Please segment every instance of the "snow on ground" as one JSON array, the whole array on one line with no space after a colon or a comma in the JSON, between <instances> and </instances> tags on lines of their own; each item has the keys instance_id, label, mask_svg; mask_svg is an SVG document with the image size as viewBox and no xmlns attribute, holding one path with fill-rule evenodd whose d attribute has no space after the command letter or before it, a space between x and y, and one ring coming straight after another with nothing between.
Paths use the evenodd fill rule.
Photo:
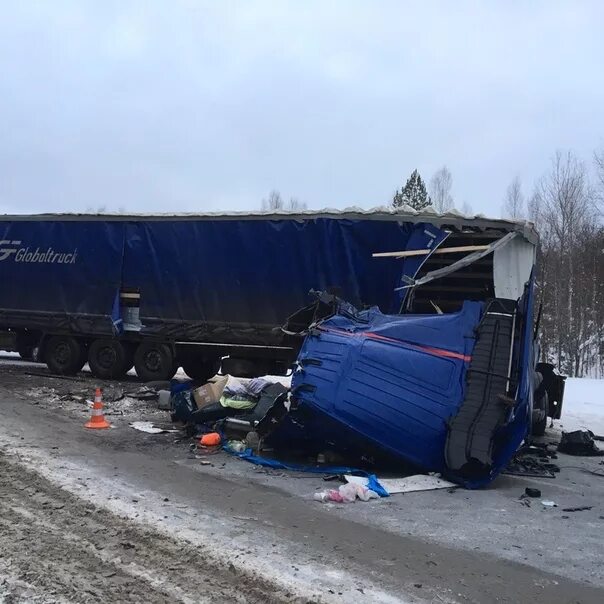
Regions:
<instances>
[{"instance_id":1,"label":"snow on ground","mask_svg":"<svg viewBox=\"0 0 604 604\"><path fill-rule=\"evenodd\" d=\"M590 429L594 434L604 435L604 379L572 378L568 378L566 383L560 428L564 431L570 431L580 429Z\"/></svg>"},{"instance_id":2,"label":"snow on ground","mask_svg":"<svg viewBox=\"0 0 604 604\"><path fill-rule=\"evenodd\" d=\"M79 498L107 509L117 515L143 525L151 525L159 532L194 545L205 555L223 567L231 565L240 571L251 571L282 589L293 591L292 602L355 602L360 591L368 601L385 604L408 604L422 601L408 594L391 595L377 584L355 576L341 568L334 568L331 559L321 564L318 557L305 555L301 544L275 543L274 525L266 521L267 528L260 525L249 531L249 521L259 521L256 517L231 516L227 513L223 516L193 507L190 502L180 501L176 495L170 495L170 502L161 489L151 490L136 485L137 476L127 476L125 469L121 467L122 476L116 473L111 476L106 474L106 467L96 466L92 459L69 458L56 452L56 446L50 455L38 443L33 447L16 436L0 431L0 449L11 456L17 453L18 462ZM218 529L226 544L234 544L216 548L213 537ZM4 601L0 583L0 604ZM439 602L453 602L439 596ZM144 506L136 505L140 500L144 502Z\"/></svg>"}]
</instances>

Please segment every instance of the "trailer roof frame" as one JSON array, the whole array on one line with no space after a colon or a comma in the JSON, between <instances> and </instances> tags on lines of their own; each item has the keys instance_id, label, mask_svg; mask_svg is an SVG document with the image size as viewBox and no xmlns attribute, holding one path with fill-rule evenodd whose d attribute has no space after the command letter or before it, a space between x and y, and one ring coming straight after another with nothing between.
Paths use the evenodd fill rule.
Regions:
<instances>
[{"instance_id":1,"label":"trailer roof frame","mask_svg":"<svg viewBox=\"0 0 604 604\"><path fill-rule=\"evenodd\" d=\"M534 244L538 243L539 237L533 223L525 221L486 217L482 215L466 216L456 211L438 214L431 207L419 212L407 206L401 209L394 209L386 207L379 207L366 210L358 208L310 210L291 212L282 211L276 212L219 212L197 213L129 213L125 214L109 213L98 214L90 213L53 213L0 215L0 221L108 221L112 222L133 221L166 221L243 220L292 220L301 222L318 218L338 220L365 220L396 221L410 223L418 223L425 222L444 229L449 229L462 232L466 229L470 232L475 231L498 230L504 233L519 232L525 239Z\"/></svg>"}]
</instances>

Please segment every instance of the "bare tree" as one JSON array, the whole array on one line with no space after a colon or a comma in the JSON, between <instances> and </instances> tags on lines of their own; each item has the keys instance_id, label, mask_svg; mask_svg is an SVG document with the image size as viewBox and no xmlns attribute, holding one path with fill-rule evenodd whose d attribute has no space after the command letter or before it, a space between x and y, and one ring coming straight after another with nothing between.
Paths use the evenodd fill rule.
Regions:
<instances>
[{"instance_id":1,"label":"bare tree","mask_svg":"<svg viewBox=\"0 0 604 604\"><path fill-rule=\"evenodd\" d=\"M604 146L599 151L594 152L594 158L596 170L596 174L598 190L598 195L600 203L603 204L604 202Z\"/></svg>"},{"instance_id":2,"label":"bare tree","mask_svg":"<svg viewBox=\"0 0 604 604\"><path fill-rule=\"evenodd\" d=\"M541 224L542 216L542 205L543 207L541 196L537 187L531 197L527 201L527 218L532 222L537 225Z\"/></svg>"},{"instance_id":3,"label":"bare tree","mask_svg":"<svg viewBox=\"0 0 604 604\"><path fill-rule=\"evenodd\" d=\"M295 197L291 197L288 204L288 208L287 209L291 211L297 211L306 210L307 206L306 202L304 202Z\"/></svg>"},{"instance_id":4,"label":"bare tree","mask_svg":"<svg viewBox=\"0 0 604 604\"><path fill-rule=\"evenodd\" d=\"M574 237L585 221L593 218L593 198L587 178L587 172L584 164L578 160L572 152L563 154L558 150L552 160L552 168L550 174L540 181L539 192L544 204L544 217L563 248Z\"/></svg>"},{"instance_id":5,"label":"bare tree","mask_svg":"<svg viewBox=\"0 0 604 604\"><path fill-rule=\"evenodd\" d=\"M289 201L285 202L278 190L272 190L267 198L262 200L261 209L266 212L277 211L299 211L307 209L306 203L295 197L291 197Z\"/></svg>"},{"instance_id":6,"label":"bare tree","mask_svg":"<svg viewBox=\"0 0 604 604\"><path fill-rule=\"evenodd\" d=\"M598 179L604 188L604 146L603 148L595 152L594 155L596 166L597 171Z\"/></svg>"},{"instance_id":7,"label":"bare tree","mask_svg":"<svg viewBox=\"0 0 604 604\"><path fill-rule=\"evenodd\" d=\"M451 192L452 186L452 175L446 165L445 165L434 174L430 181L429 192L432 204L438 212L445 212L453 207L454 203Z\"/></svg>"},{"instance_id":8,"label":"bare tree","mask_svg":"<svg viewBox=\"0 0 604 604\"><path fill-rule=\"evenodd\" d=\"M536 226L541 236L538 251L538 272L536 276L536 296L543 306L541 326L541 348L543 359L553 361L562 372L572 376L604 377L604 229L597 206L595 193L590 184L586 166L571 153L557 152L552 159L550 170L540 180L526 203L526 215ZM594 156L597 177L604 176L604 149ZM517 198L515 190L508 196L513 200ZM600 182L600 190L604 195L604 182Z\"/></svg>"},{"instance_id":9,"label":"bare tree","mask_svg":"<svg viewBox=\"0 0 604 604\"><path fill-rule=\"evenodd\" d=\"M284 209L284 202L278 190L272 190L269 194L268 198L262 200L262 211L279 211Z\"/></svg>"},{"instance_id":10,"label":"bare tree","mask_svg":"<svg viewBox=\"0 0 604 604\"><path fill-rule=\"evenodd\" d=\"M474 213L473 207L468 201L464 201L461 207L461 211L464 215L468 216L472 216Z\"/></svg>"},{"instance_id":11,"label":"bare tree","mask_svg":"<svg viewBox=\"0 0 604 604\"><path fill-rule=\"evenodd\" d=\"M585 344L593 331L594 302L597 298L594 288L597 284L587 267L597 263L595 259L590 259L594 249L592 244L595 219L593 195L588 182L586 167L571 152L565 153L557 152L552 160L551 171L539 182L538 193L541 201L540 224L542 234L543 254L542 294L544 306L547 310L544 314L544 349L569 375L580 376L584 371L588 349Z\"/></svg>"},{"instance_id":12,"label":"bare tree","mask_svg":"<svg viewBox=\"0 0 604 604\"><path fill-rule=\"evenodd\" d=\"M503 216L515 219L522 219L525 215L525 203L521 182L519 176L516 176L508 186L506 192L503 207Z\"/></svg>"}]
</instances>

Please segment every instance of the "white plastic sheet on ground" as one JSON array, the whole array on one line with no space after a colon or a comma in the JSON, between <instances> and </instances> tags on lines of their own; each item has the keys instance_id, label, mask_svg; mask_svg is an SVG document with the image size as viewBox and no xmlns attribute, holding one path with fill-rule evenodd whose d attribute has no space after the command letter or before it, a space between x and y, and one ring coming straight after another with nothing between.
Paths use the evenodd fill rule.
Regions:
<instances>
[{"instance_id":1,"label":"white plastic sheet on ground","mask_svg":"<svg viewBox=\"0 0 604 604\"><path fill-rule=\"evenodd\" d=\"M167 429L154 426L153 422L147 421L137 421L129 423L129 426L139 431L151 434L155 434L171 432L180 432L175 429Z\"/></svg>"},{"instance_id":2,"label":"white plastic sheet on ground","mask_svg":"<svg viewBox=\"0 0 604 604\"><path fill-rule=\"evenodd\" d=\"M435 475L420 475L422 474L398 478L383 478L377 477L379 482L390 495L395 494L457 487L457 484L445 480ZM368 483L368 477L345 475L346 482L359 484L366 487Z\"/></svg>"}]
</instances>

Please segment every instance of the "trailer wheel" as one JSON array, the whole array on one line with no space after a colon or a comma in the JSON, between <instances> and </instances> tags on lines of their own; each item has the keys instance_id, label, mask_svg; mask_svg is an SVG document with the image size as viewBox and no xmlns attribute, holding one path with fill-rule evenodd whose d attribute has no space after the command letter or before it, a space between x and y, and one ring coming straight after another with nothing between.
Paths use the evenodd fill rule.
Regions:
<instances>
[{"instance_id":1,"label":"trailer wheel","mask_svg":"<svg viewBox=\"0 0 604 604\"><path fill-rule=\"evenodd\" d=\"M174 375L176 371L174 356L170 347L164 344L151 342L143 342L138 347L134 356L134 364L138 377L145 381L163 381L171 379Z\"/></svg>"},{"instance_id":2,"label":"trailer wheel","mask_svg":"<svg viewBox=\"0 0 604 604\"><path fill-rule=\"evenodd\" d=\"M193 380L206 382L217 374L220 368L221 363L220 359L209 359L193 355L182 358L182 367L186 374Z\"/></svg>"},{"instance_id":3,"label":"trailer wheel","mask_svg":"<svg viewBox=\"0 0 604 604\"><path fill-rule=\"evenodd\" d=\"M88 354L88 361L92 374L99 379L109 379L121 377L131 368L131 353L127 350L127 346L118 340L108 338L95 340L90 347Z\"/></svg>"},{"instance_id":4,"label":"trailer wheel","mask_svg":"<svg viewBox=\"0 0 604 604\"><path fill-rule=\"evenodd\" d=\"M73 375L80 371L85 363L85 357L83 353L82 344L75 338L68 336L53 336L45 343L44 350L44 359L50 371L53 373L64 375Z\"/></svg>"}]
</instances>

